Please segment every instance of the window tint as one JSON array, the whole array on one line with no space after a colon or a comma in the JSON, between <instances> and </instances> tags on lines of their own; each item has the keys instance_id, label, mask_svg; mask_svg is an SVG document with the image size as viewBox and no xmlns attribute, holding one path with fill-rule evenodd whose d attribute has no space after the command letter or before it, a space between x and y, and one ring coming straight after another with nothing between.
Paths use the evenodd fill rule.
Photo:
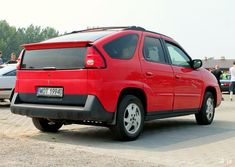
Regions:
<instances>
[{"instance_id":1,"label":"window tint","mask_svg":"<svg viewBox=\"0 0 235 167\"><path fill-rule=\"evenodd\" d=\"M167 48L169 52L171 61L173 65L185 67L191 67L190 64L190 58L178 47L169 43L166 43Z\"/></svg>"},{"instance_id":2,"label":"window tint","mask_svg":"<svg viewBox=\"0 0 235 167\"><path fill-rule=\"evenodd\" d=\"M5 76L16 76L16 70L14 70L9 72L5 74L3 75Z\"/></svg>"},{"instance_id":3,"label":"window tint","mask_svg":"<svg viewBox=\"0 0 235 167\"><path fill-rule=\"evenodd\" d=\"M157 62L165 63L165 60L163 50L159 39L151 37L145 37L144 42L143 54L145 59L148 61Z\"/></svg>"},{"instance_id":4,"label":"window tint","mask_svg":"<svg viewBox=\"0 0 235 167\"><path fill-rule=\"evenodd\" d=\"M130 59L134 54L138 40L138 36L135 34L129 34L131 35L126 35L119 38L115 39L114 40L110 42L105 45L104 44L104 49L110 57L118 59Z\"/></svg>"},{"instance_id":5,"label":"window tint","mask_svg":"<svg viewBox=\"0 0 235 167\"><path fill-rule=\"evenodd\" d=\"M47 68L64 69L73 69L84 68L84 65L86 50L85 46L80 48L66 48L54 49L34 50L26 51L23 57L23 61L21 67L21 69L43 69Z\"/></svg>"}]
</instances>

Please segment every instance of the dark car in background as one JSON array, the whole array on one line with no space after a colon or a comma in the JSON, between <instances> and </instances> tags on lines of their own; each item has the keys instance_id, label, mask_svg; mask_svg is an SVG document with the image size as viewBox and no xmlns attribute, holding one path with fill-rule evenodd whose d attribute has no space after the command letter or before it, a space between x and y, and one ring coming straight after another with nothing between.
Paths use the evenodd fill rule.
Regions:
<instances>
[{"instance_id":1,"label":"dark car in background","mask_svg":"<svg viewBox=\"0 0 235 167\"><path fill-rule=\"evenodd\" d=\"M220 80L221 84L221 88L222 92L229 92L229 87L231 80L230 82L231 77L230 73L228 76L227 74L225 78ZM233 91L235 94L235 87Z\"/></svg>"}]
</instances>

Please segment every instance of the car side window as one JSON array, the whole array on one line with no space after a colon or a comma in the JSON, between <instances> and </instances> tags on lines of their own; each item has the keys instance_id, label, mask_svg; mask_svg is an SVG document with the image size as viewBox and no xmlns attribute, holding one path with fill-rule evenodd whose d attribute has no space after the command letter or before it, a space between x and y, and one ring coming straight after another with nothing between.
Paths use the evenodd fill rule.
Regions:
<instances>
[{"instance_id":1,"label":"car side window","mask_svg":"<svg viewBox=\"0 0 235 167\"><path fill-rule=\"evenodd\" d=\"M190 62L191 61L189 57L178 47L172 44L168 43L166 43L167 48L169 53L172 64L173 65L185 67L189 67L189 68L191 67Z\"/></svg>"},{"instance_id":2,"label":"car side window","mask_svg":"<svg viewBox=\"0 0 235 167\"><path fill-rule=\"evenodd\" d=\"M165 60L163 50L159 39L152 37L147 37L147 35L144 39L143 53L145 60L153 62L165 63Z\"/></svg>"},{"instance_id":3,"label":"car side window","mask_svg":"<svg viewBox=\"0 0 235 167\"><path fill-rule=\"evenodd\" d=\"M108 43L104 45L104 49L111 58L118 59L131 59L133 56L137 45L138 39L138 35L134 34L128 34L130 35L125 35L116 39L115 39Z\"/></svg>"},{"instance_id":4,"label":"car side window","mask_svg":"<svg viewBox=\"0 0 235 167\"><path fill-rule=\"evenodd\" d=\"M12 70L14 71L11 71L3 75L4 76L16 76L16 70Z\"/></svg>"}]
</instances>

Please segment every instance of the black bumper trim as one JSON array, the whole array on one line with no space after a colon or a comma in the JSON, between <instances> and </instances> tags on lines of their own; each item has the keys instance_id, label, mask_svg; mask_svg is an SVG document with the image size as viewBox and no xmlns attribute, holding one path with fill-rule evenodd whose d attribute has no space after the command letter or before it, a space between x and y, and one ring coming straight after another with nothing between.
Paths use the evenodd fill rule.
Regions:
<instances>
[{"instance_id":1,"label":"black bumper trim","mask_svg":"<svg viewBox=\"0 0 235 167\"><path fill-rule=\"evenodd\" d=\"M83 106L84 107L86 102L87 96L88 95L72 94L65 94L62 98L48 97L39 97L35 94L37 93L19 93L19 97L20 101L27 103L38 104L47 104L52 105L50 104L61 105L79 106Z\"/></svg>"},{"instance_id":2,"label":"black bumper trim","mask_svg":"<svg viewBox=\"0 0 235 167\"><path fill-rule=\"evenodd\" d=\"M114 113L110 112L107 112L103 107L96 96L92 95L88 95L87 98L86 102L84 107L74 106L62 105L40 104L25 103L20 101L18 93L15 93L12 99L11 106L11 112L15 114L25 115L29 117L34 117L52 119L68 120L75 121L89 120L90 121L99 121L103 122L110 123L112 122L114 117Z\"/></svg>"}]
</instances>

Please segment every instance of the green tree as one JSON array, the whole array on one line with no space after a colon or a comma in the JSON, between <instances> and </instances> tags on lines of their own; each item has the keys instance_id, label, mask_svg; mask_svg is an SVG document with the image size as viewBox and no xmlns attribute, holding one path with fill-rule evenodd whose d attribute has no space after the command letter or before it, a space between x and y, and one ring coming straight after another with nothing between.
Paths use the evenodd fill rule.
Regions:
<instances>
[{"instance_id":1,"label":"green tree","mask_svg":"<svg viewBox=\"0 0 235 167\"><path fill-rule=\"evenodd\" d=\"M50 27L42 28L39 26L35 26L31 24L31 25L26 28L17 28L13 26L11 26L4 20L0 21L0 49L3 53L3 58L5 61L9 59L10 59L10 55L13 51L14 52L18 55L22 49L20 46L23 44L30 43L34 43L42 41L53 37L57 37L59 34L59 32L55 30L56 29Z\"/></svg>"},{"instance_id":2,"label":"green tree","mask_svg":"<svg viewBox=\"0 0 235 167\"><path fill-rule=\"evenodd\" d=\"M14 50L16 46L16 42L17 43L14 37L15 37L16 33L17 35L16 29L15 27L11 27L4 19L4 21L0 21L0 50L2 50L3 54L3 59L7 57L6 56L10 54L12 49L13 50Z\"/></svg>"}]
</instances>

